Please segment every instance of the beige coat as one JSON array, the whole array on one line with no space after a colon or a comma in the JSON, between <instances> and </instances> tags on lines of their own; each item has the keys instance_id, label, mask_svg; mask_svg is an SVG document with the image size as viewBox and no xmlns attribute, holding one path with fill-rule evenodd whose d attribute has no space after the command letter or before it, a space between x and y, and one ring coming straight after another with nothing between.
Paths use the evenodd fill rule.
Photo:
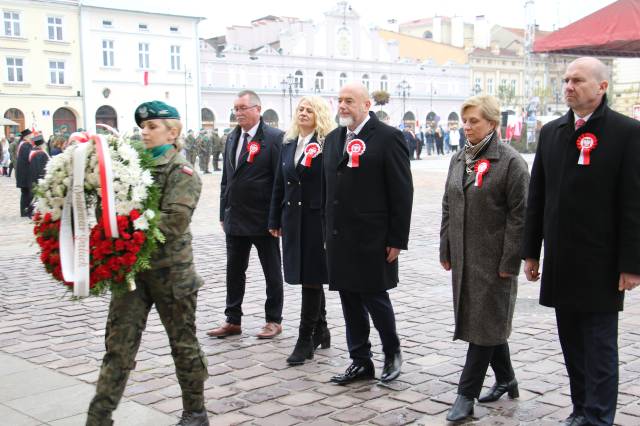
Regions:
<instances>
[{"instance_id":1,"label":"beige coat","mask_svg":"<svg viewBox=\"0 0 640 426\"><path fill-rule=\"evenodd\" d=\"M494 139L480 157L490 161L490 168L484 176L481 188L474 186L474 176L462 183L465 172L464 149L452 157L450 165L443 200L440 251L440 260L451 262L455 321L454 339L460 339L479 345L490 346L505 343L511 332L511 325L517 294L517 277L520 267L520 249L523 233L529 175L527 164L514 149ZM499 278L499 271L514 274L509 278Z\"/></svg>"}]
</instances>

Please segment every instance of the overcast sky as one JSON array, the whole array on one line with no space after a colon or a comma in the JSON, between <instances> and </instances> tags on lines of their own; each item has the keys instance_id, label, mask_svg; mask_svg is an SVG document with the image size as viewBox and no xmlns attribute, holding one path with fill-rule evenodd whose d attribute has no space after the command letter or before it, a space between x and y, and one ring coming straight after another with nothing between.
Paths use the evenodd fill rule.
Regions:
<instances>
[{"instance_id":1,"label":"overcast sky","mask_svg":"<svg viewBox=\"0 0 640 426\"><path fill-rule=\"evenodd\" d=\"M381 24L393 17L401 22L432 16L436 14L446 16L460 15L471 23L476 15L484 15L490 24L497 24L514 27L523 27L525 21L524 0L441 0L437 1L409 0L376 1L372 0L350 0L351 7L361 16L363 24ZM200 36L207 37L225 34L225 28L231 25L248 25L252 20L268 15L288 16L309 19L319 22L323 19L325 12L336 7L337 1L331 0L284 0L276 1L254 0L243 0L239 2L223 0L214 1L182 0L179 4L183 7L188 4L208 19L200 24ZM614 2L613 0L535 0L534 5L536 20L541 29L550 30L565 26Z\"/></svg>"}]
</instances>

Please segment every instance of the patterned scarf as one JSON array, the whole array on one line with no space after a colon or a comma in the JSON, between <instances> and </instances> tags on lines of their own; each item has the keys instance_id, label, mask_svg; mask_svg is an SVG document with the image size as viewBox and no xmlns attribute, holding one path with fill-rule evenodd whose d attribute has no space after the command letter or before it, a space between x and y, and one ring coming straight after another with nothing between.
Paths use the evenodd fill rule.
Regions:
<instances>
[{"instance_id":1,"label":"patterned scarf","mask_svg":"<svg viewBox=\"0 0 640 426\"><path fill-rule=\"evenodd\" d=\"M464 152L466 167L466 173L469 175L473 173L474 171L475 162L480 158L478 158L494 137L496 133L495 130L490 133L478 143L473 146L468 139L466 142L464 148Z\"/></svg>"}]
</instances>

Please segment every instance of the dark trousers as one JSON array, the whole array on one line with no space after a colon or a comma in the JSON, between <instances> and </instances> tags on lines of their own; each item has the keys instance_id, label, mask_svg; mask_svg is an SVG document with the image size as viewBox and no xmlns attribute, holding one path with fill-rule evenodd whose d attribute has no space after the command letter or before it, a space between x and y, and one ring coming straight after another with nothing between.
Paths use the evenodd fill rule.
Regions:
<instances>
[{"instance_id":1,"label":"dark trousers","mask_svg":"<svg viewBox=\"0 0 640 426\"><path fill-rule=\"evenodd\" d=\"M391 356L400 350L400 342L396 330L395 314L387 291L367 293L357 293L345 291L339 291L346 327L346 339L351 359L357 364L364 364L369 363L372 356L369 338L370 329L369 314L375 326L379 333L385 356Z\"/></svg>"},{"instance_id":2,"label":"dark trousers","mask_svg":"<svg viewBox=\"0 0 640 426\"><path fill-rule=\"evenodd\" d=\"M571 397L575 414L584 414L590 426L613 425L616 410L618 387L618 349L617 344L618 322L618 313L593 313L569 312L556 308L556 315L559 337L570 382Z\"/></svg>"},{"instance_id":3,"label":"dark trousers","mask_svg":"<svg viewBox=\"0 0 640 426\"><path fill-rule=\"evenodd\" d=\"M270 322L282 323L283 295L283 282L281 268L281 257L278 239L270 236L234 236L226 235L227 258L226 279L227 293L225 314L229 323L241 325L242 309L241 307L245 292L246 276L251 246L255 246L258 254L265 278L266 284L265 321Z\"/></svg>"},{"instance_id":4,"label":"dark trousers","mask_svg":"<svg viewBox=\"0 0 640 426\"><path fill-rule=\"evenodd\" d=\"M220 152L218 151L214 151L212 155L213 155L213 165L214 171L218 171L220 170L219 165Z\"/></svg>"},{"instance_id":5,"label":"dark trousers","mask_svg":"<svg viewBox=\"0 0 640 426\"><path fill-rule=\"evenodd\" d=\"M417 144L416 149L416 155L417 159L420 159L421 154L422 150L422 142L419 141Z\"/></svg>"},{"instance_id":6,"label":"dark trousers","mask_svg":"<svg viewBox=\"0 0 640 426\"><path fill-rule=\"evenodd\" d=\"M20 207L20 211L21 217L29 216L31 201L32 203L32 193L30 188L21 187Z\"/></svg>"},{"instance_id":7,"label":"dark trousers","mask_svg":"<svg viewBox=\"0 0 640 426\"><path fill-rule=\"evenodd\" d=\"M478 398L485 378L488 367L490 364L495 374L496 382L501 383L506 383L511 381L515 376L511 363L508 343L494 346L483 346L469 343L466 360L460 379L458 390L458 394L466 396L470 398Z\"/></svg>"}]
</instances>

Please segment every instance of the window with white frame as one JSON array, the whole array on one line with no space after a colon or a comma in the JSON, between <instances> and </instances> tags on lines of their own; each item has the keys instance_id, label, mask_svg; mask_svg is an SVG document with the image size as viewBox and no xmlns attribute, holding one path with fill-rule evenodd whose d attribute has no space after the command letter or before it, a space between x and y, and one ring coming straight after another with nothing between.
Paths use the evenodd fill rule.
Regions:
<instances>
[{"instance_id":1,"label":"window with white frame","mask_svg":"<svg viewBox=\"0 0 640 426\"><path fill-rule=\"evenodd\" d=\"M316 73L315 80L315 89L316 91L320 91L324 90L324 77L323 73L319 71L319 72Z\"/></svg>"},{"instance_id":2,"label":"window with white frame","mask_svg":"<svg viewBox=\"0 0 640 426\"><path fill-rule=\"evenodd\" d=\"M14 83L20 83L24 82L24 62L22 58L12 57L6 57L7 81Z\"/></svg>"},{"instance_id":3,"label":"window with white frame","mask_svg":"<svg viewBox=\"0 0 640 426\"><path fill-rule=\"evenodd\" d=\"M180 46L174 45L173 44L170 48L171 62L171 70L180 70L181 68L181 51Z\"/></svg>"},{"instance_id":4,"label":"window with white frame","mask_svg":"<svg viewBox=\"0 0 640 426\"><path fill-rule=\"evenodd\" d=\"M488 79L487 80L487 92L489 95L493 95L494 91L494 87L493 80L494 79L490 78Z\"/></svg>"},{"instance_id":5,"label":"window with white frame","mask_svg":"<svg viewBox=\"0 0 640 426\"><path fill-rule=\"evenodd\" d=\"M382 75L380 81L380 90L384 91L388 91L388 79L386 75Z\"/></svg>"},{"instance_id":6,"label":"window with white frame","mask_svg":"<svg viewBox=\"0 0 640 426\"><path fill-rule=\"evenodd\" d=\"M304 88L303 83L303 73L301 70L297 70L294 75L294 79L295 87L299 88L297 89L302 89Z\"/></svg>"},{"instance_id":7,"label":"window with white frame","mask_svg":"<svg viewBox=\"0 0 640 426\"><path fill-rule=\"evenodd\" d=\"M340 88L346 84L347 80L347 74L343 72L344 73L340 73L339 78L339 86Z\"/></svg>"},{"instance_id":8,"label":"window with white frame","mask_svg":"<svg viewBox=\"0 0 640 426\"><path fill-rule=\"evenodd\" d=\"M49 60L50 84L55 85L65 85L65 66L64 61L54 60Z\"/></svg>"},{"instance_id":9,"label":"window with white frame","mask_svg":"<svg viewBox=\"0 0 640 426\"><path fill-rule=\"evenodd\" d=\"M170 32L175 33L179 32L179 27L175 26L170 26Z\"/></svg>"},{"instance_id":10,"label":"window with white frame","mask_svg":"<svg viewBox=\"0 0 640 426\"><path fill-rule=\"evenodd\" d=\"M144 32L148 31L148 25L146 24L140 23L139 26L139 30L142 31L146 31Z\"/></svg>"},{"instance_id":11,"label":"window with white frame","mask_svg":"<svg viewBox=\"0 0 640 426\"><path fill-rule=\"evenodd\" d=\"M21 37L20 20L20 13L13 11L3 11L4 33L5 36L14 37Z\"/></svg>"},{"instance_id":12,"label":"window with white frame","mask_svg":"<svg viewBox=\"0 0 640 426\"><path fill-rule=\"evenodd\" d=\"M148 69L149 67L149 43L139 43L139 68L142 69Z\"/></svg>"},{"instance_id":13,"label":"window with white frame","mask_svg":"<svg viewBox=\"0 0 640 426\"><path fill-rule=\"evenodd\" d=\"M102 40L102 61L104 67L113 67L115 63L114 59L115 55L114 48L114 40Z\"/></svg>"},{"instance_id":14,"label":"window with white frame","mask_svg":"<svg viewBox=\"0 0 640 426\"><path fill-rule=\"evenodd\" d=\"M362 77L362 83L369 91L369 75L367 74L363 74Z\"/></svg>"},{"instance_id":15,"label":"window with white frame","mask_svg":"<svg viewBox=\"0 0 640 426\"><path fill-rule=\"evenodd\" d=\"M63 41L63 26L62 17L54 16L47 17L48 36L48 40L53 41Z\"/></svg>"},{"instance_id":16,"label":"window with white frame","mask_svg":"<svg viewBox=\"0 0 640 426\"><path fill-rule=\"evenodd\" d=\"M103 27L108 28L112 28L113 26L113 22L110 20L103 20L102 23Z\"/></svg>"}]
</instances>

